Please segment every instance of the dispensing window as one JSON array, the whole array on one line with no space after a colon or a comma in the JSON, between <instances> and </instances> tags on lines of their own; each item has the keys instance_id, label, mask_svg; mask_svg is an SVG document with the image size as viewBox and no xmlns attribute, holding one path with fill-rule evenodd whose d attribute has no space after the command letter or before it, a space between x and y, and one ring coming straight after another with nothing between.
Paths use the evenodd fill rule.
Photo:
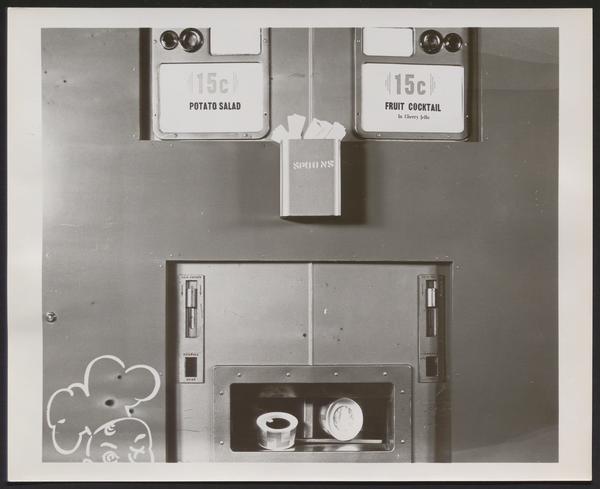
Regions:
<instances>
[{"instance_id":1,"label":"dispensing window","mask_svg":"<svg viewBox=\"0 0 600 489\"><path fill-rule=\"evenodd\" d=\"M394 387L389 383L259 383L253 384L235 383L230 386L231 438L231 449L235 451L268 451L280 448L303 452L310 451L388 451L394 447L393 429Z\"/></svg>"},{"instance_id":2,"label":"dispensing window","mask_svg":"<svg viewBox=\"0 0 600 489\"><path fill-rule=\"evenodd\" d=\"M404 364L389 365L303 366L215 366L213 373L214 394L213 417L213 446L216 461L356 461L356 452L363 452L363 460L376 461L412 462L412 366Z\"/></svg>"}]
</instances>

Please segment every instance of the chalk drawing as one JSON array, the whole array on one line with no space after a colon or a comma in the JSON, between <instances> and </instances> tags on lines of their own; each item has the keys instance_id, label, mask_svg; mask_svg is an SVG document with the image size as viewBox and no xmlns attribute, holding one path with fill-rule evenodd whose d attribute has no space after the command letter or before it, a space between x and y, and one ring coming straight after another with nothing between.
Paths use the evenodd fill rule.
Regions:
<instances>
[{"instance_id":1,"label":"chalk drawing","mask_svg":"<svg viewBox=\"0 0 600 489\"><path fill-rule=\"evenodd\" d=\"M106 461L115 457L113 453L117 454L118 460L129 461L153 461L151 433L147 424L139 418L133 417L133 408L154 398L160 389L160 377L157 371L148 365L140 364L127 367L121 359L112 355L103 355L92 360L87 366L84 373L83 382L77 382L56 391L50 396L46 409L46 421L52 432L53 445L58 452L64 455L72 454L80 448L84 437L88 437L86 448L86 461L97 461L96 452L106 447L110 450L104 450ZM130 380L122 385L129 385L134 390L152 384L141 392L120 392L104 402L107 371L117 381ZM120 445L108 440L95 444L100 439L116 435ZM103 404L116 407L116 412L105 408ZM132 439L126 440L132 433L136 433ZM91 389L92 383L98 391ZM124 443L128 452L124 453ZM105 447L100 447L101 443L105 443ZM115 444L118 450L111 448ZM59 438L58 431L63 432ZM116 413L121 414L115 418Z\"/></svg>"},{"instance_id":2,"label":"chalk drawing","mask_svg":"<svg viewBox=\"0 0 600 489\"><path fill-rule=\"evenodd\" d=\"M95 430L87 442L84 462L99 462L108 463L129 462L133 463L154 462L154 455L152 451L152 439L151 432L147 424L142 419L131 417L125 417L109 421Z\"/></svg>"}]
</instances>

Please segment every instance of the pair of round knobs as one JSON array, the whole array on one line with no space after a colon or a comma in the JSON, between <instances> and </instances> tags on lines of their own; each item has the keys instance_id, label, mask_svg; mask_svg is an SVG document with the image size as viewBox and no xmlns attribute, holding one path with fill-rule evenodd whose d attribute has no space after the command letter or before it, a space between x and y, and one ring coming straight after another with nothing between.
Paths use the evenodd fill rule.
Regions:
<instances>
[{"instance_id":1,"label":"pair of round knobs","mask_svg":"<svg viewBox=\"0 0 600 489\"><path fill-rule=\"evenodd\" d=\"M204 43L204 38L201 32L194 28L186 28L178 35L175 31L169 30L165 31L161 34L160 41L164 49L171 50L180 45L187 52L194 52L200 49Z\"/></svg>"},{"instance_id":2,"label":"pair of round knobs","mask_svg":"<svg viewBox=\"0 0 600 489\"><path fill-rule=\"evenodd\" d=\"M163 47L168 50L172 50L180 44L186 52L194 52L200 49L204 43L204 38L200 31L194 28L186 28L178 35L175 31L169 30L165 31L161 34L160 41ZM453 53L459 51L463 45L463 41L459 34L454 33L450 33L443 37L437 30L427 30L421 34L419 43L424 52L430 54L434 54L440 51L442 46L449 52Z\"/></svg>"},{"instance_id":3,"label":"pair of round knobs","mask_svg":"<svg viewBox=\"0 0 600 489\"><path fill-rule=\"evenodd\" d=\"M437 30L427 30L421 34L419 43L424 52L428 54L434 54L439 52L443 46L448 52L454 53L462 49L463 43L461 36L455 33L450 33L443 37Z\"/></svg>"}]
</instances>

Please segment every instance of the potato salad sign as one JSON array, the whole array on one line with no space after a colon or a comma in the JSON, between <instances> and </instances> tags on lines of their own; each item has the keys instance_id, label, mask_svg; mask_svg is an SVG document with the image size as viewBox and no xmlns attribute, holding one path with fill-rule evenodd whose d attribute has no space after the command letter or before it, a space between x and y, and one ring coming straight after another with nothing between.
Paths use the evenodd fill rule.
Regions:
<instances>
[{"instance_id":1,"label":"potato salad sign","mask_svg":"<svg viewBox=\"0 0 600 489\"><path fill-rule=\"evenodd\" d=\"M263 71L261 63L170 63L160 65L158 85L159 94L159 128L164 133L248 133L260 131L264 126L263 89Z\"/></svg>"},{"instance_id":2,"label":"potato salad sign","mask_svg":"<svg viewBox=\"0 0 600 489\"><path fill-rule=\"evenodd\" d=\"M402 64L385 64L367 63L362 65L361 122L361 129L368 132L461 133L464 129L464 68L460 66Z\"/></svg>"}]
</instances>

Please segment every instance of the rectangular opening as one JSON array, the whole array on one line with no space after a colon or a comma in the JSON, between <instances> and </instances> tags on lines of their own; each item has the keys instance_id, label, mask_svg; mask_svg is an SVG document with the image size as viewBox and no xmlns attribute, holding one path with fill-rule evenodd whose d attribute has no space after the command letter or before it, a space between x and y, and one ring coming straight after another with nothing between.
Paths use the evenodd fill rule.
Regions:
<instances>
[{"instance_id":1,"label":"rectangular opening","mask_svg":"<svg viewBox=\"0 0 600 489\"><path fill-rule=\"evenodd\" d=\"M198 358L196 357L185 357L184 371L185 377L197 377L198 372L197 367L197 362Z\"/></svg>"},{"instance_id":2,"label":"rectangular opening","mask_svg":"<svg viewBox=\"0 0 600 489\"><path fill-rule=\"evenodd\" d=\"M438 375L438 357L436 356L427 356L425 359L425 364L426 376L429 377L437 377Z\"/></svg>"},{"instance_id":3,"label":"rectangular opening","mask_svg":"<svg viewBox=\"0 0 600 489\"><path fill-rule=\"evenodd\" d=\"M294 445L285 451L308 452L347 451L388 451L393 449L394 415L394 388L392 383L260 383L254 384L234 383L230 388L231 416L230 420L231 444L232 451L268 451L259 446L256 425L257 417L269 412L285 412L298 419ZM360 431L353 439L346 441L337 440L324 429L321 419L321 411L331 403L339 398L350 398L359 405L363 416L363 423Z\"/></svg>"},{"instance_id":4,"label":"rectangular opening","mask_svg":"<svg viewBox=\"0 0 600 489\"><path fill-rule=\"evenodd\" d=\"M193 338L197 337L198 293L198 280L186 280L185 285L185 300L186 322L185 335L189 338Z\"/></svg>"},{"instance_id":5,"label":"rectangular opening","mask_svg":"<svg viewBox=\"0 0 600 489\"><path fill-rule=\"evenodd\" d=\"M428 308L426 312L426 337L437 337L437 308Z\"/></svg>"}]
</instances>

